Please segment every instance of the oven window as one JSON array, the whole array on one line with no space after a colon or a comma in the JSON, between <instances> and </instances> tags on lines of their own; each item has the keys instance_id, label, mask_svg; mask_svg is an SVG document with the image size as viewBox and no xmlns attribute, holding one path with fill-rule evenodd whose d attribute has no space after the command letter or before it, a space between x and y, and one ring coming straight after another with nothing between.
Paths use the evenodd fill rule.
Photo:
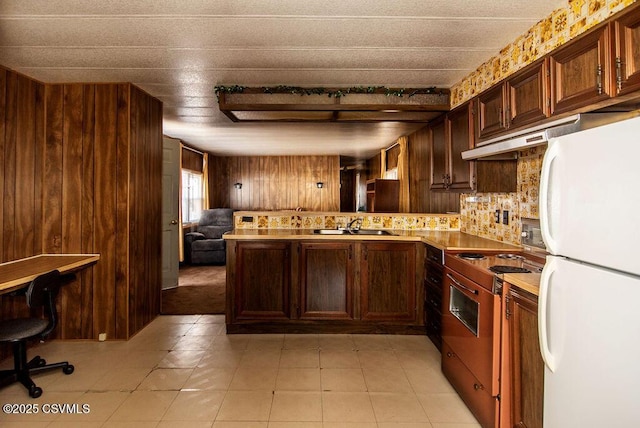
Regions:
<instances>
[{"instance_id":1,"label":"oven window","mask_svg":"<svg viewBox=\"0 0 640 428\"><path fill-rule=\"evenodd\" d=\"M478 312L479 304L452 285L450 285L450 295L449 310L451 314L459 320L476 336L478 336Z\"/></svg>"}]
</instances>

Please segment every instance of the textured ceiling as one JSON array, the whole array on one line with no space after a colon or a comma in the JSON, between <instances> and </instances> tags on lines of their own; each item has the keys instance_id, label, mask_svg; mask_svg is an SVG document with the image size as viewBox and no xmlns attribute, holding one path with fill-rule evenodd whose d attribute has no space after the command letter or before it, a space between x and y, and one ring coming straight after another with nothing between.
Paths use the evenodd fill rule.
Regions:
<instances>
[{"instance_id":1,"label":"textured ceiling","mask_svg":"<svg viewBox=\"0 0 640 428\"><path fill-rule=\"evenodd\" d=\"M49 0L0 0L0 64L46 83L79 82L131 82L164 102L164 133L203 150L218 154L250 155L301 154L339 154L367 158L399 137L418 129L423 125L402 123L354 124L233 123L219 111L213 89L215 85L273 86L277 85L339 87L364 86L410 87L450 87L555 9L566 5L566 0L361 0Z\"/></svg>"}]
</instances>

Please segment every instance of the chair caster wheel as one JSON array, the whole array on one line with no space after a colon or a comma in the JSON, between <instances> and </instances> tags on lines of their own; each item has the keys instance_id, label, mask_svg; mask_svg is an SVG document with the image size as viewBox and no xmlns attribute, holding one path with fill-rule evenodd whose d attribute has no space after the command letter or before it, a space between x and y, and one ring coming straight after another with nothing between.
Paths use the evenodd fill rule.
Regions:
<instances>
[{"instance_id":1,"label":"chair caster wheel","mask_svg":"<svg viewBox=\"0 0 640 428\"><path fill-rule=\"evenodd\" d=\"M37 398L41 396L43 392L42 388L36 386L32 386L29 391L29 395L33 398Z\"/></svg>"},{"instance_id":2,"label":"chair caster wheel","mask_svg":"<svg viewBox=\"0 0 640 428\"><path fill-rule=\"evenodd\" d=\"M74 367L73 365L69 365L63 368L63 372L67 375L69 375L73 373L74 371Z\"/></svg>"}]
</instances>

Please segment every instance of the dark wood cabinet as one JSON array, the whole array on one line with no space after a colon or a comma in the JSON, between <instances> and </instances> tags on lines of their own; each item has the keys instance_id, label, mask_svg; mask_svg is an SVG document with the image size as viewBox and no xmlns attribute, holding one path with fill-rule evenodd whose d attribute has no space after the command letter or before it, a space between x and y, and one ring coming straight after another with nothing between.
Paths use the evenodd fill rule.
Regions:
<instances>
[{"instance_id":1,"label":"dark wood cabinet","mask_svg":"<svg viewBox=\"0 0 640 428\"><path fill-rule=\"evenodd\" d=\"M372 179L367 181L366 185L367 203L367 211L372 212L395 213L399 212L399 193L400 185L399 180L389 179Z\"/></svg>"},{"instance_id":2,"label":"dark wood cabinet","mask_svg":"<svg viewBox=\"0 0 640 428\"><path fill-rule=\"evenodd\" d=\"M455 109L448 113L446 121L449 144L448 148L449 175L450 173L448 188L458 190L472 190L474 177L474 163L462 159L461 153L474 147L473 121L472 104L469 102Z\"/></svg>"},{"instance_id":3,"label":"dark wood cabinet","mask_svg":"<svg viewBox=\"0 0 640 428\"><path fill-rule=\"evenodd\" d=\"M446 114L441 116L432 122L429 126L430 165L431 167L430 189L437 190L446 189L449 171L447 155L448 155L445 119Z\"/></svg>"},{"instance_id":4,"label":"dark wood cabinet","mask_svg":"<svg viewBox=\"0 0 640 428\"><path fill-rule=\"evenodd\" d=\"M353 281L354 277L353 262L353 243L345 242L321 242L316 243L300 243L301 248L300 289L300 319L353 319Z\"/></svg>"},{"instance_id":5,"label":"dark wood cabinet","mask_svg":"<svg viewBox=\"0 0 640 428\"><path fill-rule=\"evenodd\" d=\"M464 191L473 189L474 171L474 163L462 160L461 153L474 147L473 118L470 101L444 115L430 126L430 140L431 178L430 189L435 190L449 190Z\"/></svg>"},{"instance_id":6,"label":"dark wood cabinet","mask_svg":"<svg viewBox=\"0 0 640 428\"><path fill-rule=\"evenodd\" d=\"M361 290L361 320L415 321L417 317L416 310L416 289L415 285L416 267L416 244L410 243L370 242L362 242Z\"/></svg>"},{"instance_id":7,"label":"dark wood cabinet","mask_svg":"<svg viewBox=\"0 0 640 428\"><path fill-rule=\"evenodd\" d=\"M507 112L506 117L507 123L507 127L512 128L534 123L548 117L549 113L550 101L549 96L548 59L545 58L529 66L506 81L505 92L507 99Z\"/></svg>"},{"instance_id":8,"label":"dark wood cabinet","mask_svg":"<svg viewBox=\"0 0 640 428\"><path fill-rule=\"evenodd\" d=\"M411 242L359 239L314 239L285 239L227 240L227 291L226 320L227 333L369 333L424 334L424 292L415 285L424 275L424 244Z\"/></svg>"},{"instance_id":9,"label":"dark wood cabinet","mask_svg":"<svg viewBox=\"0 0 640 428\"><path fill-rule=\"evenodd\" d=\"M617 94L621 95L640 90L640 6L635 6L613 22L615 38L615 84Z\"/></svg>"},{"instance_id":10,"label":"dark wood cabinet","mask_svg":"<svg viewBox=\"0 0 640 428\"><path fill-rule=\"evenodd\" d=\"M544 374L544 363L541 356L538 337L538 305L536 296L505 282L503 288L502 335L502 344L501 407L501 426L507 427L530 428L541 428L543 424Z\"/></svg>"},{"instance_id":11,"label":"dark wood cabinet","mask_svg":"<svg viewBox=\"0 0 640 428\"><path fill-rule=\"evenodd\" d=\"M484 92L477 97L476 102L476 113L477 135L479 139L483 139L501 132L507 129L507 125L505 117L506 107L506 102L505 89L504 85L500 84Z\"/></svg>"},{"instance_id":12,"label":"dark wood cabinet","mask_svg":"<svg viewBox=\"0 0 640 428\"><path fill-rule=\"evenodd\" d=\"M569 111L605 100L612 96L611 73L611 34L609 25L603 25L591 31L585 35L550 54L551 100L551 114L557 114Z\"/></svg>"},{"instance_id":13,"label":"dark wood cabinet","mask_svg":"<svg viewBox=\"0 0 640 428\"><path fill-rule=\"evenodd\" d=\"M531 124L548 117L550 113L549 84L549 76L548 59L544 58L528 66L503 82L479 95L475 103L475 118L476 133L479 141L494 136L509 129Z\"/></svg>"},{"instance_id":14,"label":"dark wood cabinet","mask_svg":"<svg viewBox=\"0 0 640 428\"><path fill-rule=\"evenodd\" d=\"M291 270L291 244L287 242L238 242L236 247L235 286L235 306L234 319L282 319L290 319Z\"/></svg>"},{"instance_id":15,"label":"dark wood cabinet","mask_svg":"<svg viewBox=\"0 0 640 428\"><path fill-rule=\"evenodd\" d=\"M426 245L425 270L424 284L425 292L424 313L425 311L425 324L427 335L440 351L442 348L442 314L441 310L443 290L443 274L444 268L443 251L430 245Z\"/></svg>"}]
</instances>

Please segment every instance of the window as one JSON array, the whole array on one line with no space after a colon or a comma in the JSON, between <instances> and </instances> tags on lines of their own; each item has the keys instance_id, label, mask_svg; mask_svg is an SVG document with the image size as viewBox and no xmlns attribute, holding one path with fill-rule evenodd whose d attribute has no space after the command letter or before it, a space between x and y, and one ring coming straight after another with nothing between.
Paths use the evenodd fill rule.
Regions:
<instances>
[{"instance_id":1,"label":"window","mask_svg":"<svg viewBox=\"0 0 640 428\"><path fill-rule=\"evenodd\" d=\"M200 218L203 207L203 174L188 170L182 169L182 219L183 223L188 223L197 222Z\"/></svg>"}]
</instances>

